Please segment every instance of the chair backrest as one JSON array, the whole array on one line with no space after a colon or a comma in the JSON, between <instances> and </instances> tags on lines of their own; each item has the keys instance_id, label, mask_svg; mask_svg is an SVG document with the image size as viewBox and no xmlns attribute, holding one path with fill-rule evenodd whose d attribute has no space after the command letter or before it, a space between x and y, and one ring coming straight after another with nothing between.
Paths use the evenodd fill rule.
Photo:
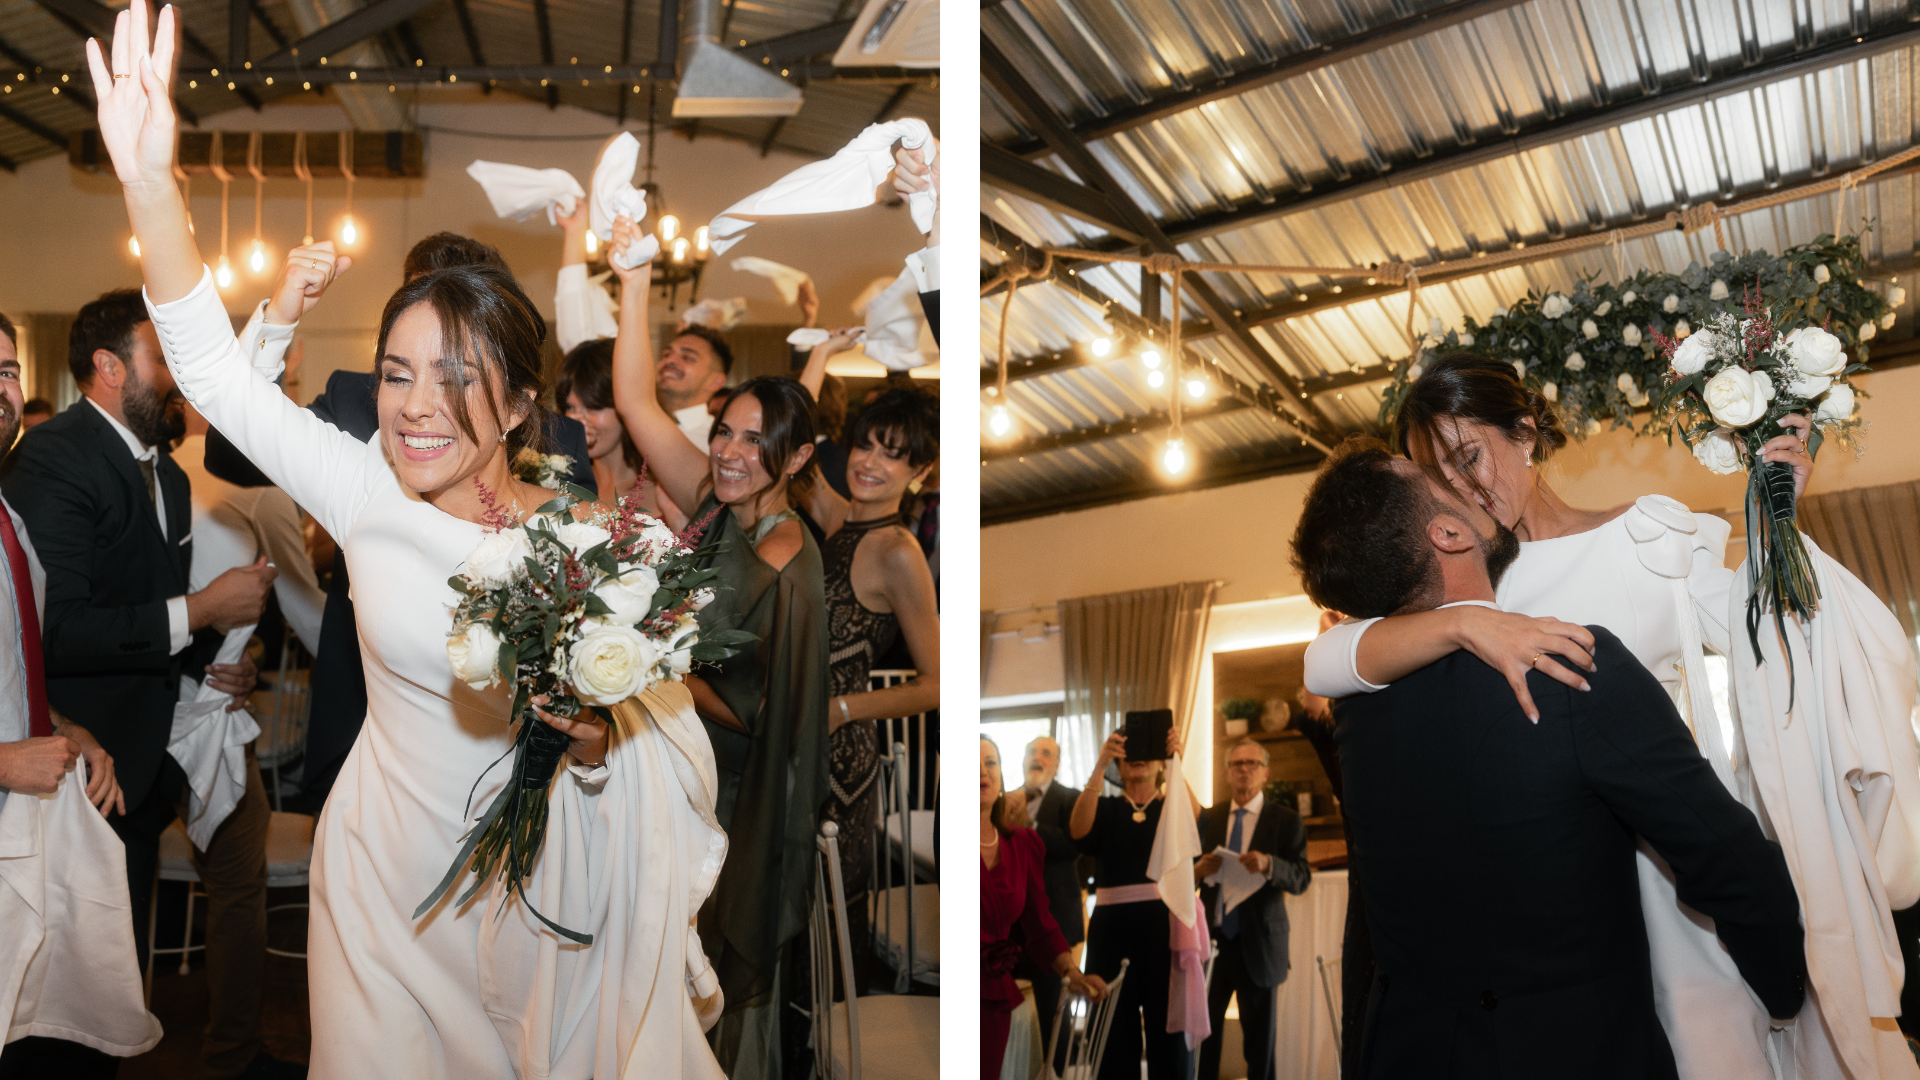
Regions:
<instances>
[{"instance_id":1,"label":"chair backrest","mask_svg":"<svg viewBox=\"0 0 1920 1080\"><path fill-rule=\"evenodd\" d=\"M1327 1004L1329 1020L1332 1030L1336 1053L1343 1053L1342 1040L1342 995L1336 992L1336 986L1340 985L1342 959L1337 957L1330 961L1323 956L1316 956L1323 993Z\"/></svg>"},{"instance_id":2,"label":"chair backrest","mask_svg":"<svg viewBox=\"0 0 1920 1080\"><path fill-rule=\"evenodd\" d=\"M891 748L894 743L904 743L910 753L911 768L908 773L909 787L914 809L931 810L937 808L937 746L931 734L928 714L923 713L914 716L877 721L882 725L880 742L882 746ZM877 669L869 672L870 689L878 690L902 684L917 676L917 671L910 669Z\"/></svg>"},{"instance_id":3,"label":"chair backrest","mask_svg":"<svg viewBox=\"0 0 1920 1080\"><path fill-rule=\"evenodd\" d=\"M834 966L838 960L845 1001L845 1039L848 1080L860 1080L860 1040L855 976L846 915L844 884L840 867L837 824L823 821L816 842L815 898L812 906L810 942L812 1006L811 1017L817 1077L834 1077Z\"/></svg>"},{"instance_id":4,"label":"chair backrest","mask_svg":"<svg viewBox=\"0 0 1920 1080\"><path fill-rule=\"evenodd\" d=\"M872 917L868 923L876 940L901 940L904 950L904 961L896 970L895 993L907 993L914 970L917 921L914 900L915 869L912 851L912 812L909 802L906 744L894 742L880 761L877 782L881 804L874 852L875 866ZM889 837L890 828L896 823L899 829L899 862L904 891L906 925L904 939L894 938L892 892L895 848Z\"/></svg>"},{"instance_id":5,"label":"chair backrest","mask_svg":"<svg viewBox=\"0 0 1920 1080\"><path fill-rule=\"evenodd\" d=\"M1109 1033L1130 961L1123 960L1118 974L1109 982L1105 998L1096 1003L1086 996L1073 993L1064 978L1047 1051L1048 1068L1057 1059L1056 1050L1063 1031L1067 1033L1067 1052L1060 1076L1064 1080L1092 1080L1100 1075L1101 1064Z\"/></svg>"}]
</instances>

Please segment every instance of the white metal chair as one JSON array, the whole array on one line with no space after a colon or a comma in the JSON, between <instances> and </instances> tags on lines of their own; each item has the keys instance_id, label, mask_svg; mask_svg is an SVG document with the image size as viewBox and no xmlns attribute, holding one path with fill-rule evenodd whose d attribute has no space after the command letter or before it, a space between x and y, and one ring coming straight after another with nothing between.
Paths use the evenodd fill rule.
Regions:
<instances>
[{"instance_id":1,"label":"white metal chair","mask_svg":"<svg viewBox=\"0 0 1920 1080\"><path fill-rule=\"evenodd\" d=\"M930 742L929 721L927 714L923 713L915 716L878 721L882 726L880 744L886 748L897 742L906 744L915 753L910 774L910 791L919 792L913 808L931 812L938 804L934 794L937 778L931 774L937 756ZM870 689L879 690L901 684L917 676L917 671L910 669L877 669L869 672Z\"/></svg>"},{"instance_id":2,"label":"white metal chair","mask_svg":"<svg viewBox=\"0 0 1920 1080\"><path fill-rule=\"evenodd\" d=\"M288 765L304 756L311 702L311 662L289 624L285 630L278 672L262 676L259 686L249 700L249 707L262 730L255 747L259 767L270 777L270 797L276 811L283 809L282 771Z\"/></svg>"},{"instance_id":3,"label":"white metal chair","mask_svg":"<svg viewBox=\"0 0 1920 1080\"><path fill-rule=\"evenodd\" d=\"M939 982L939 884L918 882L912 848L891 842L911 825L919 827L931 847L931 812L908 810L907 748L904 743L894 743L880 762L880 842L875 845L875 871L870 922L873 951L896 971L894 993L905 993L915 979L937 986ZM893 868L896 857L902 869L903 886L893 885ZM927 819L915 822L913 815L924 813Z\"/></svg>"},{"instance_id":4,"label":"white metal chair","mask_svg":"<svg viewBox=\"0 0 1920 1080\"><path fill-rule=\"evenodd\" d=\"M1064 979L1046 1057L1049 1066L1058 1059L1056 1052L1062 1032L1067 1031L1067 1051L1060 1075L1062 1080L1092 1080L1100 1074L1101 1063L1130 961L1123 959L1120 971L1108 984L1107 996L1097 1004L1086 996L1073 993L1069 982Z\"/></svg>"},{"instance_id":5,"label":"white metal chair","mask_svg":"<svg viewBox=\"0 0 1920 1080\"><path fill-rule=\"evenodd\" d=\"M180 954L179 975L189 974L191 954L205 950L205 945L192 943L195 902L207 895L192 861L192 845L183 821L176 819L161 835L157 881L150 898L148 949L145 966L145 995L151 1003L153 967L157 954ZM267 884L269 888L302 887L308 885L315 819L307 815L274 811L271 815L267 840ZM157 947L154 939L157 926L158 882L177 881L187 885L182 944L177 947ZM267 913L308 908L307 902L269 906ZM304 959L306 953L267 948L268 954Z\"/></svg>"},{"instance_id":6,"label":"white metal chair","mask_svg":"<svg viewBox=\"0 0 1920 1080\"><path fill-rule=\"evenodd\" d=\"M306 887L309 883L315 818L308 815L275 811L272 815L267 844L267 871L269 888ZM303 901L270 906L267 910L269 915L279 911L308 909L308 902ZM303 959L307 956L304 950L296 952L268 947L267 952L272 955Z\"/></svg>"},{"instance_id":7,"label":"white metal chair","mask_svg":"<svg viewBox=\"0 0 1920 1080\"><path fill-rule=\"evenodd\" d=\"M939 1000L933 997L858 993L845 908L844 884L840 868L837 824L824 822L816 839L816 871L810 935L811 1019L816 1075L824 1080L926 1080L939 1075ZM834 1003L836 960L845 1001Z\"/></svg>"},{"instance_id":8,"label":"white metal chair","mask_svg":"<svg viewBox=\"0 0 1920 1080\"><path fill-rule=\"evenodd\" d=\"M1342 1021L1342 996L1336 989L1341 973L1342 957L1329 961L1323 956L1315 956L1327 1009L1337 1057L1343 1054L1341 1025Z\"/></svg>"}]
</instances>

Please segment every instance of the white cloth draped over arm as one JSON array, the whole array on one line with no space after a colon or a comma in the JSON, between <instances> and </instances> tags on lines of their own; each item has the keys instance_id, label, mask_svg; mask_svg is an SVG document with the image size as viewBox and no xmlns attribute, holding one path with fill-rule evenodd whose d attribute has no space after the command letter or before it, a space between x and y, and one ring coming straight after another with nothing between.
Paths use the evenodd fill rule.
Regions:
<instances>
[{"instance_id":1,"label":"white cloth draped over arm","mask_svg":"<svg viewBox=\"0 0 1920 1080\"><path fill-rule=\"evenodd\" d=\"M537 169L516 165L476 160L465 171L481 185L497 216L503 219L520 221L544 210L550 224L556 224L555 209L562 215L572 215L577 200L586 197L576 178L565 170L556 168Z\"/></svg>"},{"instance_id":2,"label":"white cloth draped over arm","mask_svg":"<svg viewBox=\"0 0 1920 1080\"><path fill-rule=\"evenodd\" d=\"M349 535L354 521L379 482L395 483L378 443L362 443L291 402L279 388L250 368L213 284L212 275L203 268L202 280L185 298L158 306L147 297L147 307L175 382L185 398L249 460L319 521L328 534L339 539Z\"/></svg>"},{"instance_id":3,"label":"white cloth draped over arm","mask_svg":"<svg viewBox=\"0 0 1920 1080\"><path fill-rule=\"evenodd\" d=\"M933 359L922 347L922 335L928 325L917 297L917 284L909 270L903 270L893 283L869 301L865 309L865 332L861 344L865 355L892 371L905 371L924 366Z\"/></svg>"},{"instance_id":4,"label":"white cloth draped over arm","mask_svg":"<svg viewBox=\"0 0 1920 1080\"><path fill-rule=\"evenodd\" d=\"M207 850L214 833L245 795L247 780L245 747L261 735L258 725L246 710L227 711L231 696L205 684L183 677L179 702L175 704L167 751L180 765L187 778L190 811L185 824L190 839L200 850ZM237 663L255 629L251 624L228 632L213 662L221 664Z\"/></svg>"},{"instance_id":5,"label":"white cloth draped over arm","mask_svg":"<svg viewBox=\"0 0 1920 1080\"><path fill-rule=\"evenodd\" d=\"M1360 639L1367 629L1380 620L1376 618L1357 620L1349 618L1328 629L1310 643L1304 657L1304 684L1310 692L1328 698L1337 698L1383 690L1386 685L1375 685L1361 678L1357 670L1357 651Z\"/></svg>"},{"instance_id":6,"label":"white cloth draped over arm","mask_svg":"<svg viewBox=\"0 0 1920 1080\"><path fill-rule=\"evenodd\" d=\"M733 205L710 223L710 243L715 254L721 254L741 240L755 218L837 212L872 206L876 201L876 190L894 167L892 147L897 141L907 149L925 149L929 166L937 153L930 129L923 119L907 118L869 126L829 159L808 164ZM938 191L931 187L908 197L909 213L923 235L931 231Z\"/></svg>"},{"instance_id":7,"label":"white cloth draped over arm","mask_svg":"<svg viewBox=\"0 0 1920 1080\"><path fill-rule=\"evenodd\" d=\"M581 263L561 267L558 273L555 298L555 324L556 342L563 356L579 345L596 339L616 337L618 331L617 306L605 289L590 280L587 265Z\"/></svg>"},{"instance_id":8,"label":"white cloth draped over arm","mask_svg":"<svg viewBox=\"0 0 1920 1080\"><path fill-rule=\"evenodd\" d=\"M589 207L590 228L601 241L609 243L613 240L613 223L618 216L626 216L637 226L646 215L646 195L631 184L640 149L639 142L629 133L623 132L610 142L603 151L592 178L592 192ZM658 238L650 231L632 246L625 257L613 256L622 268L631 269L651 260L660 250Z\"/></svg>"}]
</instances>

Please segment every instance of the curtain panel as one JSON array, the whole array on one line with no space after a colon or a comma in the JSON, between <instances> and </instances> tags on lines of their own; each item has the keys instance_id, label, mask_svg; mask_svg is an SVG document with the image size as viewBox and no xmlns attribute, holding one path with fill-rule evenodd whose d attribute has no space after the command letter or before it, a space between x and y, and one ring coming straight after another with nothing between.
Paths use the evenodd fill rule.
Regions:
<instances>
[{"instance_id":1,"label":"curtain panel","mask_svg":"<svg viewBox=\"0 0 1920 1080\"><path fill-rule=\"evenodd\" d=\"M1060 730L1062 773L1070 784L1080 784L1089 773L1103 741L1123 723L1126 711L1170 707L1176 730L1185 731L1191 715L1212 606L1219 582L1197 582L1060 601L1065 698Z\"/></svg>"},{"instance_id":2,"label":"curtain panel","mask_svg":"<svg viewBox=\"0 0 1920 1080\"><path fill-rule=\"evenodd\" d=\"M1805 497L1798 504L1799 524L1820 548L1851 571L1892 609L1910 642L1920 633L1920 480Z\"/></svg>"}]
</instances>

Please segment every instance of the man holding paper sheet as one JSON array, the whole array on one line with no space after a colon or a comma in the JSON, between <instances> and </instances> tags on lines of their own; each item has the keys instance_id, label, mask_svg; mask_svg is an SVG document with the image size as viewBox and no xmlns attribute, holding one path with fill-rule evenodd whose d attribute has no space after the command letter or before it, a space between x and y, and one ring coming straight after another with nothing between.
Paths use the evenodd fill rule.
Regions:
<instances>
[{"instance_id":1,"label":"man holding paper sheet","mask_svg":"<svg viewBox=\"0 0 1920 1080\"><path fill-rule=\"evenodd\" d=\"M1289 968L1289 925L1283 893L1304 893L1311 877L1305 854L1306 832L1302 819L1290 808L1264 799L1270 759L1266 747L1249 737L1231 745L1226 763L1231 804L1207 809L1201 823L1202 846L1209 852L1195 863L1195 875L1202 880L1201 896L1219 948L1209 986L1208 1005L1212 1035L1201 1045L1198 1077L1208 1080L1218 1077L1225 1015L1229 999L1237 994L1248 1080L1271 1080L1274 1075L1273 989L1286 980Z\"/></svg>"}]
</instances>

